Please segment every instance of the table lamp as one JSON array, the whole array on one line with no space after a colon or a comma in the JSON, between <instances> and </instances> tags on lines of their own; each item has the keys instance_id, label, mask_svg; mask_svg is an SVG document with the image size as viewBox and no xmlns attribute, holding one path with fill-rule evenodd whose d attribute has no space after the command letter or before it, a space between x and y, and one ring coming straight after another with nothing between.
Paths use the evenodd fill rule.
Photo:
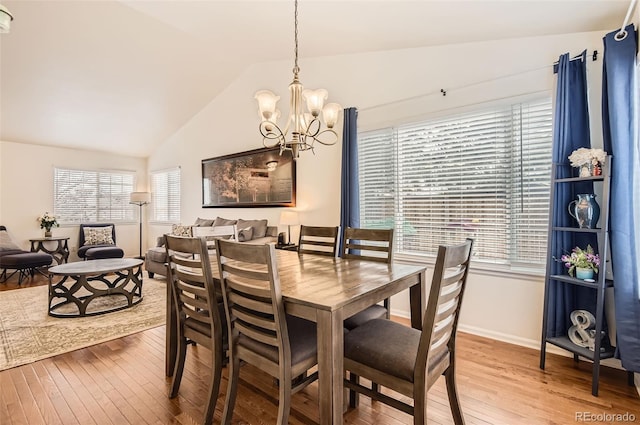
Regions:
<instances>
[{"instance_id":1,"label":"table lamp","mask_svg":"<svg viewBox=\"0 0 640 425\"><path fill-rule=\"evenodd\" d=\"M280 225L287 225L288 229L288 238L287 245L291 245L290 237L291 235L290 229L291 225L295 225L299 224L299 219L297 211L282 211L280 218Z\"/></svg>"},{"instance_id":2,"label":"table lamp","mask_svg":"<svg viewBox=\"0 0 640 425\"><path fill-rule=\"evenodd\" d=\"M151 193L147 192L132 192L130 195L130 204L139 205L139 259L145 259L142 255L142 206L151 203Z\"/></svg>"}]
</instances>

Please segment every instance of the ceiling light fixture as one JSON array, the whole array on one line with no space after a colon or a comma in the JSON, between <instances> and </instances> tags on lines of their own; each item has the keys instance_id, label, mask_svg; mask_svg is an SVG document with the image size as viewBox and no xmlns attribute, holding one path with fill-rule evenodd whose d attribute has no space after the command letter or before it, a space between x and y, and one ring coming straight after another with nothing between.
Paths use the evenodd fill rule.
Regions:
<instances>
[{"instance_id":1,"label":"ceiling light fixture","mask_svg":"<svg viewBox=\"0 0 640 425\"><path fill-rule=\"evenodd\" d=\"M10 13L6 7L1 4L0 5L0 33L9 33L10 29L10 25L13 18L12 14Z\"/></svg>"},{"instance_id":2,"label":"ceiling light fixture","mask_svg":"<svg viewBox=\"0 0 640 425\"><path fill-rule=\"evenodd\" d=\"M332 145L336 143L338 137L333 128L337 122L341 108L340 104L334 103L323 104L328 97L328 93L326 89L310 90L304 90L299 80L298 51L298 0L295 0L294 26L295 58L293 71L294 77L292 82L289 86L290 98L290 112L283 132L276 122L280 116L280 112L277 108L277 101L281 98L268 90L262 90L255 93L255 98L258 102L260 116L262 120L259 128L262 135L264 146L271 148L279 146L281 155L284 151L291 151L294 160L298 158L300 151L313 150L316 142L325 145ZM306 100L307 110L305 113L302 103L302 99ZM327 128L323 130L320 113ZM290 139L286 139L290 133Z\"/></svg>"},{"instance_id":3,"label":"ceiling light fixture","mask_svg":"<svg viewBox=\"0 0 640 425\"><path fill-rule=\"evenodd\" d=\"M273 160L266 162L266 166L268 171L275 171L277 167L278 163L277 161Z\"/></svg>"}]
</instances>

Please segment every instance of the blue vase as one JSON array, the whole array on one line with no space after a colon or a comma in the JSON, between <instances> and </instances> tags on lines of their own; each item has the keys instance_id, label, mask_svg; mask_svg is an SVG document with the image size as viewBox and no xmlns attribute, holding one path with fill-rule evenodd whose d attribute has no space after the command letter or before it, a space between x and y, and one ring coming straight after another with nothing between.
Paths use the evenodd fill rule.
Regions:
<instances>
[{"instance_id":1,"label":"blue vase","mask_svg":"<svg viewBox=\"0 0 640 425\"><path fill-rule=\"evenodd\" d=\"M583 228L592 229L596 228L600 213L600 208L595 199L596 194L577 194L578 199L569 203L568 208L569 213L577 222L579 228Z\"/></svg>"},{"instance_id":2,"label":"blue vase","mask_svg":"<svg viewBox=\"0 0 640 425\"><path fill-rule=\"evenodd\" d=\"M582 268L576 267L575 271L576 273L576 278L584 280L587 279L593 279L594 275L594 273L593 269L589 268Z\"/></svg>"}]
</instances>

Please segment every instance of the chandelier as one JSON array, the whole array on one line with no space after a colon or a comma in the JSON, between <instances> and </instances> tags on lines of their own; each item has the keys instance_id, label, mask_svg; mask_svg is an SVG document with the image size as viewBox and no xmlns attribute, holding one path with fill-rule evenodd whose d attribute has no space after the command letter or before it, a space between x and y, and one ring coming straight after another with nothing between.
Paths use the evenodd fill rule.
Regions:
<instances>
[{"instance_id":1,"label":"chandelier","mask_svg":"<svg viewBox=\"0 0 640 425\"><path fill-rule=\"evenodd\" d=\"M12 15L6 7L1 4L0 5L0 33L9 33L11 21L13 20L13 16Z\"/></svg>"},{"instance_id":2,"label":"chandelier","mask_svg":"<svg viewBox=\"0 0 640 425\"><path fill-rule=\"evenodd\" d=\"M279 147L281 156L284 151L290 151L294 160L299 157L299 152L309 150L314 151L314 144L332 145L336 143L338 137L333 128L337 121L342 108L338 103L332 103L324 104L328 97L328 91L323 89L314 90L304 89L299 80L298 51L298 0L295 0L294 26L295 56L293 71L293 82L289 85L290 101L289 115L283 132L277 122L281 114L277 107L277 103L280 97L268 90L260 90L255 95L258 104L261 121L259 128L262 135L264 146L270 148ZM303 98L306 102L306 112L303 107ZM321 119L324 119L325 130Z\"/></svg>"}]
</instances>

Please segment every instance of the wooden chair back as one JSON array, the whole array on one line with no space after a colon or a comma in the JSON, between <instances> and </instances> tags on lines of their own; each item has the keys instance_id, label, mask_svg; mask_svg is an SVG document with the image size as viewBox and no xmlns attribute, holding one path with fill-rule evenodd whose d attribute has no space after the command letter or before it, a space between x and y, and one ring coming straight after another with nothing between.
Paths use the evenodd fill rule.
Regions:
<instances>
[{"instance_id":1,"label":"wooden chair back","mask_svg":"<svg viewBox=\"0 0 640 425\"><path fill-rule=\"evenodd\" d=\"M393 247L393 241L394 229L367 229L347 227L343 233L343 240L341 257L349 259L359 259L389 263L392 261Z\"/></svg>"},{"instance_id":2,"label":"wooden chair back","mask_svg":"<svg viewBox=\"0 0 640 425\"><path fill-rule=\"evenodd\" d=\"M298 244L298 252L304 254L306 253L336 257L338 232L339 228L337 226L331 227L308 226L302 225L300 229L300 232Z\"/></svg>"},{"instance_id":3,"label":"wooden chair back","mask_svg":"<svg viewBox=\"0 0 640 425\"><path fill-rule=\"evenodd\" d=\"M463 244L444 246L439 247L426 310L424 315L422 332L416 361L415 382L425 382L427 389L431 386L433 382L426 382L426 377L431 376L434 381L449 367L449 362L441 362L442 371L435 373L427 369L434 366L434 362L429 360L441 358L443 353L450 352L450 358L454 358L455 352L455 338L461 305L466 284L473 243L473 239L467 239Z\"/></svg>"},{"instance_id":4,"label":"wooden chair back","mask_svg":"<svg viewBox=\"0 0 640 425\"><path fill-rule=\"evenodd\" d=\"M273 244L256 245L244 244L218 239L215 242L220 276L231 340L239 358L244 358L273 376L279 376L279 365L291 369L291 354L284 309L276 260L275 248ZM249 347L264 344L278 350L278 362L274 362L261 355L259 351L252 351ZM240 338L243 344L236 344Z\"/></svg>"},{"instance_id":5,"label":"wooden chair back","mask_svg":"<svg viewBox=\"0 0 640 425\"><path fill-rule=\"evenodd\" d=\"M212 341L222 340L223 324L217 301L222 295L216 291L211 268L210 260L205 239L195 237L182 237L165 235L168 264L168 281L172 288L172 292L177 310L180 327L185 337L208 347L212 345Z\"/></svg>"}]
</instances>

